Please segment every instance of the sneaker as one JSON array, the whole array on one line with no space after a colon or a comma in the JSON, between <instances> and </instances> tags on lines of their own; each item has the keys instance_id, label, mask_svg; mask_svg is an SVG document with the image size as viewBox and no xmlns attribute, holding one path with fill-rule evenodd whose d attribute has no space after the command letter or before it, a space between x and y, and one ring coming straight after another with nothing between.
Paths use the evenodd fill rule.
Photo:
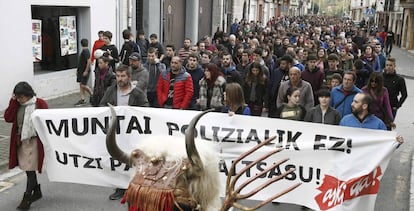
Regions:
<instances>
[{"instance_id":1,"label":"sneaker","mask_svg":"<svg viewBox=\"0 0 414 211\"><path fill-rule=\"evenodd\" d=\"M75 102L75 106L81 106L86 104L86 101L83 99L79 100L76 104Z\"/></svg>"},{"instance_id":2,"label":"sneaker","mask_svg":"<svg viewBox=\"0 0 414 211\"><path fill-rule=\"evenodd\" d=\"M124 189L116 188L114 193L109 196L109 199L112 200L118 200L122 198L126 190L127 189Z\"/></svg>"}]
</instances>

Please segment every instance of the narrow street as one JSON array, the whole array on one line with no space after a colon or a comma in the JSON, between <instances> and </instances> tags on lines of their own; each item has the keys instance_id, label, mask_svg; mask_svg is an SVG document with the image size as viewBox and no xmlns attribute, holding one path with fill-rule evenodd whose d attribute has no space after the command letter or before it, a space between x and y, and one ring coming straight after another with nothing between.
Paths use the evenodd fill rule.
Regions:
<instances>
[{"instance_id":1,"label":"narrow street","mask_svg":"<svg viewBox=\"0 0 414 211\"><path fill-rule=\"evenodd\" d=\"M409 97L403 106L398 112L396 121L398 133L402 135L405 139L405 144L396 150L382 180L380 191L377 198L375 210L379 211L402 210L410 210L410 202L414 200L410 197L411 177L411 170L412 154L414 147L414 135L412 132L414 129L414 121L410 113L410 109L414 106L414 88L414 68L414 59L413 54L409 54L407 51L395 48L393 56L397 58L397 72L406 76L406 80ZM110 188L100 187L76 184L59 183L49 182L45 172L39 178L43 193L43 198L32 204L31 210L47 211L64 210L125 210L126 206L117 201L109 201L108 196L114 191ZM25 174L16 168L9 172L3 170L0 174L0 208L5 211L14 210L21 199L25 185ZM72 94L53 100L53 105L57 108L71 107L77 98L77 94ZM271 210L288 211L302 210L301 206L285 204L270 204L259 210L269 211ZM246 201L245 204L253 204L258 202L250 201Z\"/></svg>"}]
</instances>

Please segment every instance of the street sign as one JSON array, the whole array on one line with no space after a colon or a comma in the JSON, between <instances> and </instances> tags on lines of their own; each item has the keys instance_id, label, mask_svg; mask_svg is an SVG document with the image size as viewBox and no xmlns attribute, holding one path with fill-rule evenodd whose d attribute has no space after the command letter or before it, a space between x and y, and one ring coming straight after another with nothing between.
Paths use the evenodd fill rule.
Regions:
<instances>
[{"instance_id":1,"label":"street sign","mask_svg":"<svg viewBox=\"0 0 414 211\"><path fill-rule=\"evenodd\" d=\"M374 17L376 11L374 10L376 9L371 8L367 8L365 11L365 15L370 18L373 17Z\"/></svg>"}]
</instances>

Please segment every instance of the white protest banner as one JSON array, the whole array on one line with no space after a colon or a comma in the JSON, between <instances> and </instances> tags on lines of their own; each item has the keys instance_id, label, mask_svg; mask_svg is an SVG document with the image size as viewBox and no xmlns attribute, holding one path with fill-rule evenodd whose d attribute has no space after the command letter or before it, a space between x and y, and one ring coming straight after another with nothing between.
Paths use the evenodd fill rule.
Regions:
<instances>
[{"instance_id":1,"label":"white protest banner","mask_svg":"<svg viewBox=\"0 0 414 211\"><path fill-rule=\"evenodd\" d=\"M278 161L287 158L291 159L271 171L247 187L244 193L260 185L267 179L277 176L290 169L296 169L283 179L264 189L250 198L254 200L263 200L299 182L300 186L276 201L303 205L316 210L373 210L381 179L396 145L394 132L344 127L285 120L237 115L231 117L226 114L211 112L202 117L196 127L199 141L207 141L216 143L217 156L226 162L220 167L222 186L224 186L227 173L233 160L241 154L269 137L278 136L271 144L244 159L235 169L239 170L276 147L284 147L283 151L259 163L242 175L240 181L245 181ZM133 170L111 158L106 149L105 138L105 129L109 126L110 112L108 107L94 108L58 109L36 110L33 115L34 124L45 147L45 167L50 181L75 183L113 187L126 187ZM183 137L184 131L190 121L198 112L193 111L132 107L115 107L119 124L117 131L117 142L122 150L130 152L139 141L153 135L169 135Z\"/></svg>"}]
</instances>

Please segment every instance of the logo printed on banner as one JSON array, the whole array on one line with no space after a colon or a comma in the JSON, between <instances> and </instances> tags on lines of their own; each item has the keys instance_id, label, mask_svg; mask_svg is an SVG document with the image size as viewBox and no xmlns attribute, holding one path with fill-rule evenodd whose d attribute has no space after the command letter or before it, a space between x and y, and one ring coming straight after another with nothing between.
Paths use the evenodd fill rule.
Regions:
<instances>
[{"instance_id":1,"label":"logo printed on banner","mask_svg":"<svg viewBox=\"0 0 414 211\"><path fill-rule=\"evenodd\" d=\"M380 186L380 177L382 173L381 167L378 166L376 169L369 174L356 178L351 179L347 182L339 180L332 176L326 175L321 186L316 188L322 192L316 196L315 199L321 210L326 210L341 204L345 201L364 195L373 194L377 194L379 190Z\"/></svg>"}]
</instances>

